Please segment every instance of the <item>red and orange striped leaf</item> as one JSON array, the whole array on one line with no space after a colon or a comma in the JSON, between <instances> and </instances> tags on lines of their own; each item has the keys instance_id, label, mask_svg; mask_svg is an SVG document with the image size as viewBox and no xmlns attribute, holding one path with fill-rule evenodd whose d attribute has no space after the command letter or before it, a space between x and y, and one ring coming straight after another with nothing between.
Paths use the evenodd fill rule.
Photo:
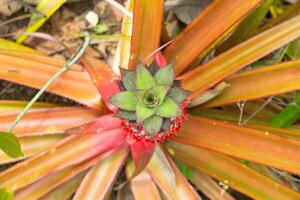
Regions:
<instances>
[{"instance_id":1,"label":"red and orange striped leaf","mask_svg":"<svg viewBox=\"0 0 300 200\"><path fill-rule=\"evenodd\" d=\"M182 131L183 132L172 138L174 141L199 147L201 147L220 152L228 155L262 164L298 174L300 173L300 141L290 141L290 140L264 131L260 131L235 125L228 123L197 117L191 117L183 124Z\"/></svg>"},{"instance_id":2,"label":"red and orange striped leaf","mask_svg":"<svg viewBox=\"0 0 300 200\"><path fill-rule=\"evenodd\" d=\"M35 88L41 88L59 69L58 67L33 60L16 56L8 55L0 53L0 79L9 81L28 86ZM54 82L48 89L47 91L66 97L83 104L93 107L98 108L102 106L101 98L89 77L88 73L78 71L70 70L65 73L57 79Z\"/></svg>"},{"instance_id":3,"label":"red and orange striped leaf","mask_svg":"<svg viewBox=\"0 0 300 200\"><path fill-rule=\"evenodd\" d=\"M263 1L261 0L256 0L252 1L244 0L234 0L236 1L228 0L218 0L212 2L208 7L197 16L194 20L181 34L176 37L172 43L168 46L164 52L164 54L169 62L171 62L175 60L176 66L175 65L176 74L179 74L185 70L194 60L220 37L247 15Z\"/></svg>"},{"instance_id":4,"label":"red and orange striped leaf","mask_svg":"<svg viewBox=\"0 0 300 200\"><path fill-rule=\"evenodd\" d=\"M42 136L26 137L19 138L23 153L24 153L24 157L12 158L8 156L2 151L0 151L0 165L8 163L13 162L26 158L42 151L50 147L61 140L67 136L65 135L59 134L61 135L46 135Z\"/></svg>"},{"instance_id":5,"label":"red and orange striped leaf","mask_svg":"<svg viewBox=\"0 0 300 200\"><path fill-rule=\"evenodd\" d=\"M85 175L85 173L82 173L73 178L69 181L62 184L39 199L42 200L69 200L70 198L74 193L76 191Z\"/></svg>"},{"instance_id":6,"label":"red and orange striped leaf","mask_svg":"<svg viewBox=\"0 0 300 200\"><path fill-rule=\"evenodd\" d=\"M140 140L142 141L137 141L131 145L130 146L131 153L135 166L135 170L133 174L132 173L133 177L137 175L143 170L144 170L147 165L151 159L155 149L155 145L153 142L145 141Z\"/></svg>"},{"instance_id":7,"label":"red and orange striped leaf","mask_svg":"<svg viewBox=\"0 0 300 200\"><path fill-rule=\"evenodd\" d=\"M13 56L25 59L26 60L30 60L39 63L41 63L55 67L61 68L62 66L66 64L66 61L63 59L56 58L47 56L46 55L36 54L30 52L26 52L7 50L1 50L0 48L0 54L4 54L8 56ZM75 64L71 66L69 70L72 71L78 71L82 72L84 67L78 64Z\"/></svg>"},{"instance_id":8,"label":"red and orange striped leaf","mask_svg":"<svg viewBox=\"0 0 300 200\"><path fill-rule=\"evenodd\" d=\"M261 58L269 53L295 39L300 36L300 16L291 19L250 39L231 49L199 67L180 77L183 79L183 88L194 92L190 98L194 98L223 79L234 73L240 69L253 62Z\"/></svg>"},{"instance_id":9,"label":"red and orange striped leaf","mask_svg":"<svg viewBox=\"0 0 300 200\"><path fill-rule=\"evenodd\" d=\"M171 169L162 166L162 164L158 156L153 156L152 159L147 167L147 169L149 172L151 176L159 187L169 199L176 200L189 199L198 200L196 199L201 199L198 195L194 190L193 188L181 173L177 167L169 157L165 154L171 166ZM175 185L172 179L174 178L170 178L169 174L174 174L175 176ZM172 172L168 171L172 169Z\"/></svg>"},{"instance_id":10,"label":"red and orange striped leaf","mask_svg":"<svg viewBox=\"0 0 300 200\"><path fill-rule=\"evenodd\" d=\"M202 105L202 107L214 107L227 104L235 103L240 101L249 100L275 95L300 89L300 68L299 70L300 61L290 61L292 62L287 62L276 65L270 66L249 71L238 74L224 80L224 81L230 85L219 95L215 98L205 104Z\"/></svg>"},{"instance_id":11,"label":"red and orange striped leaf","mask_svg":"<svg viewBox=\"0 0 300 200\"><path fill-rule=\"evenodd\" d=\"M95 165L101 161L109 157L119 150L120 149L116 148L108 151L102 154L96 156L89 160L85 162L74 165L64 169L57 172L55 172L41 179L26 187L21 189L16 192L14 198L17 200L23 200L38 199L57 187L64 183L69 181L70 180L74 177L82 173L86 174L88 168L89 168Z\"/></svg>"},{"instance_id":12,"label":"red and orange striped leaf","mask_svg":"<svg viewBox=\"0 0 300 200\"><path fill-rule=\"evenodd\" d=\"M213 200L220 200L218 199L227 200L236 200L225 190L227 189L223 188L218 184L209 176L204 173L200 172L202 171L193 170L193 173L190 179L188 179L210 199Z\"/></svg>"},{"instance_id":13,"label":"red and orange striped leaf","mask_svg":"<svg viewBox=\"0 0 300 200\"><path fill-rule=\"evenodd\" d=\"M129 162L126 166L126 175L128 180L130 180L130 188L133 194L135 200L144 200L145 197L147 197L147 200L160 200L160 194L157 187L156 186L149 173L147 170L144 170L135 177L132 180L132 176L134 172L134 166L132 162Z\"/></svg>"},{"instance_id":14,"label":"red and orange striped leaf","mask_svg":"<svg viewBox=\"0 0 300 200\"><path fill-rule=\"evenodd\" d=\"M170 142L168 146L174 155L178 158L188 163L197 169L202 171L206 173L223 182L223 183L240 191L255 199L266 199L275 200L280 199L291 200L300 199L300 194L296 192L291 189L286 187L267 177L248 167L244 164L236 160L219 153L200 148L196 148L191 146Z\"/></svg>"},{"instance_id":15,"label":"red and orange striped leaf","mask_svg":"<svg viewBox=\"0 0 300 200\"><path fill-rule=\"evenodd\" d=\"M103 113L100 111L90 109L82 107L67 107L63 108L53 108L37 109L29 111L24 117L17 125L14 130L14 134L15 134L19 137L23 136L49 134L64 133L65 130L88 122L94 119ZM14 112L5 114L7 113L0 114L0 130L6 130L9 126L15 119L20 112Z\"/></svg>"},{"instance_id":16,"label":"red and orange striped leaf","mask_svg":"<svg viewBox=\"0 0 300 200\"><path fill-rule=\"evenodd\" d=\"M109 191L118 175L119 172L123 165L123 164L127 157L128 153L128 149L126 148L103 160L96 165L91 168L83 180L80 186L75 195L74 200L79 200L83 199L90 200L98 200L105 199L106 195Z\"/></svg>"},{"instance_id":17,"label":"red and orange striped leaf","mask_svg":"<svg viewBox=\"0 0 300 200\"><path fill-rule=\"evenodd\" d=\"M133 16L134 14L133 25L133 29L131 43L131 51L130 49L131 54L129 64L129 69L134 69L136 65L137 65L139 61L143 61L150 53L159 47L160 41L161 29L162 31L163 14L164 0L151 0L153 1L145 0L139 0L134 2L134 9ZM152 59L150 59L145 63L150 64Z\"/></svg>"},{"instance_id":18,"label":"red and orange striped leaf","mask_svg":"<svg viewBox=\"0 0 300 200\"><path fill-rule=\"evenodd\" d=\"M0 173L0 187L3 187L11 191L15 191L34 182L43 177L49 174L73 165L80 163L100 154L120 146L124 144L125 134L122 129L114 129L116 130L105 131L100 134L86 134L70 136L51 148L38 154L33 157L14 166Z\"/></svg>"}]
</instances>

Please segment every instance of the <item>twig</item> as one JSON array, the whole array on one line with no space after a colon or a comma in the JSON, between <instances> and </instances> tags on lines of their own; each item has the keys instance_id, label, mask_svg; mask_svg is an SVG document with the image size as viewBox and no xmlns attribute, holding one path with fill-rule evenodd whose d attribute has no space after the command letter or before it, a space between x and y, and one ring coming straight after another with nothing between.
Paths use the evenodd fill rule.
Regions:
<instances>
[{"instance_id":1,"label":"twig","mask_svg":"<svg viewBox=\"0 0 300 200\"><path fill-rule=\"evenodd\" d=\"M247 118L245 119L243 123L241 123L241 125L245 125L250 120L257 114L268 104L272 101L273 96L272 96L268 98L260 107Z\"/></svg>"},{"instance_id":2,"label":"twig","mask_svg":"<svg viewBox=\"0 0 300 200\"><path fill-rule=\"evenodd\" d=\"M105 0L106 2L110 4L121 12L132 20L133 19L133 15L132 12L131 12L122 5L116 1L114 0Z\"/></svg>"},{"instance_id":3,"label":"twig","mask_svg":"<svg viewBox=\"0 0 300 200\"><path fill-rule=\"evenodd\" d=\"M76 55L59 70L54 76L50 78L47 82L38 92L31 100L26 106L20 114L16 117L15 121L11 124L7 130L7 132L11 132L13 129L26 113L39 98L54 81L61 75L68 70L70 66L74 65L80 58L83 54L88 46L90 42L90 39L87 35L84 39L84 42L82 46Z\"/></svg>"}]
</instances>

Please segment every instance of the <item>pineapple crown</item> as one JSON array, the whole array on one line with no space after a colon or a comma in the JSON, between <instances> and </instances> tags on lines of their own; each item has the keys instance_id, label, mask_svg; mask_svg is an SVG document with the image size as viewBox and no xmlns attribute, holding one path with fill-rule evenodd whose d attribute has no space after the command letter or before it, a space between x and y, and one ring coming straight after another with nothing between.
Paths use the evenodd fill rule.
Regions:
<instances>
[{"instance_id":1,"label":"pineapple crown","mask_svg":"<svg viewBox=\"0 0 300 200\"><path fill-rule=\"evenodd\" d=\"M181 105L184 100L190 93L180 88L180 81L174 79L174 63L166 65L160 69L157 64L153 63L148 67L142 64L138 64L135 70L131 71L120 68L121 72L122 80L118 82L121 92L109 98L109 102L119 108L118 111L114 115L127 121L127 124L131 124L131 127L135 125L135 129L139 129L137 134L141 134L141 130L143 131L143 135L152 140L156 138L157 134L168 133L172 128L172 124L174 127L174 121L178 122L177 118L182 118L184 114L183 111L184 109Z\"/></svg>"}]
</instances>

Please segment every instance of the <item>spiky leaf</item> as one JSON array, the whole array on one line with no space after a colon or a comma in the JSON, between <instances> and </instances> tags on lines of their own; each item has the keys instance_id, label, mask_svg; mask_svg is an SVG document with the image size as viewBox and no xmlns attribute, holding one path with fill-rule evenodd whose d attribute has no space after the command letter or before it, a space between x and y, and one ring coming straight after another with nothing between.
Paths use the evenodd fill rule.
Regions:
<instances>
[{"instance_id":1,"label":"spiky leaf","mask_svg":"<svg viewBox=\"0 0 300 200\"><path fill-rule=\"evenodd\" d=\"M164 118L166 119L163 119L162 129L166 131L169 131L170 129L171 124L171 120L168 118Z\"/></svg>"},{"instance_id":2,"label":"spiky leaf","mask_svg":"<svg viewBox=\"0 0 300 200\"><path fill-rule=\"evenodd\" d=\"M191 94L190 92L182 89L178 87L175 87L171 88L167 96L173 99L176 103L180 103Z\"/></svg>"},{"instance_id":3,"label":"spiky leaf","mask_svg":"<svg viewBox=\"0 0 300 200\"><path fill-rule=\"evenodd\" d=\"M137 89L138 89L142 90L151 88L154 84L155 86L155 80L152 76L150 72L148 70L143 64L139 64L137 67L136 74L136 83Z\"/></svg>"},{"instance_id":4,"label":"spiky leaf","mask_svg":"<svg viewBox=\"0 0 300 200\"><path fill-rule=\"evenodd\" d=\"M131 111L121 110L123 109L118 109L118 110L114 115L114 116L125 119L132 120L136 120L136 117L135 112Z\"/></svg>"},{"instance_id":5,"label":"spiky leaf","mask_svg":"<svg viewBox=\"0 0 300 200\"><path fill-rule=\"evenodd\" d=\"M109 101L110 102L117 107L125 110L134 111L137 103L137 99L134 93L126 91L127 92L122 92L115 95L110 98Z\"/></svg>"},{"instance_id":6,"label":"spiky leaf","mask_svg":"<svg viewBox=\"0 0 300 200\"><path fill-rule=\"evenodd\" d=\"M143 127L147 133L148 133L153 136L160 130L162 125L163 121L162 117L161 117L154 115L150 117L143 121Z\"/></svg>"},{"instance_id":7,"label":"spiky leaf","mask_svg":"<svg viewBox=\"0 0 300 200\"><path fill-rule=\"evenodd\" d=\"M21 149L20 144L17 138L14 134L7 132L0 132L0 149L5 152L5 153L11 157L15 158L18 157L23 156L23 153Z\"/></svg>"},{"instance_id":8,"label":"spiky leaf","mask_svg":"<svg viewBox=\"0 0 300 200\"><path fill-rule=\"evenodd\" d=\"M139 123L143 121L147 118L153 115L154 113L155 115L155 110L157 109L152 108L148 108L144 106L140 103L139 102L136 106L136 114L137 122L139 122Z\"/></svg>"},{"instance_id":9,"label":"spiky leaf","mask_svg":"<svg viewBox=\"0 0 300 200\"><path fill-rule=\"evenodd\" d=\"M123 83L125 87L128 91L134 91L136 88L136 73L134 72L130 72L126 74L123 78Z\"/></svg>"},{"instance_id":10,"label":"spiky leaf","mask_svg":"<svg viewBox=\"0 0 300 200\"><path fill-rule=\"evenodd\" d=\"M0 200L12 200L13 198L13 193L7 192L5 189L1 188L0 191Z\"/></svg>"},{"instance_id":11,"label":"spiky leaf","mask_svg":"<svg viewBox=\"0 0 300 200\"><path fill-rule=\"evenodd\" d=\"M151 63L148 69L152 75L153 77L156 73L157 72L158 72L160 68L156 62L155 61Z\"/></svg>"},{"instance_id":12,"label":"spiky leaf","mask_svg":"<svg viewBox=\"0 0 300 200\"><path fill-rule=\"evenodd\" d=\"M172 64L174 63L170 64L160 69L155 75L155 79L158 84L164 85L166 84L171 85L173 84L174 74L174 64Z\"/></svg>"},{"instance_id":13,"label":"spiky leaf","mask_svg":"<svg viewBox=\"0 0 300 200\"><path fill-rule=\"evenodd\" d=\"M164 86L160 85L156 85L153 87L156 94L159 100L159 105L162 104L165 97L171 86L167 85Z\"/></svg>"},{"instance_id":14,"label":"spiky leaf","mask_svg":"<svg viewBox=\"0 0 300 200\"><path fill-rule=\"evenodd\" d=\"M130 71L127 69L120 67L119 68L121 75L122 79L124 79L124 78Z\"/></svg>"},{"instance_id":15,"label":"spiky leaf","mask_svg":"<svg viewBox=\"0 0 300 200\"><path fill-rule=\"evenodd\" d=\"M167 97L162 104L157 110L156 114L162 117L166 117L168 118L173 117L177 117L182 115L181 109L178 104L174 103L176 102L171 99L172 98Z\"/></svg>"}]
</instances>

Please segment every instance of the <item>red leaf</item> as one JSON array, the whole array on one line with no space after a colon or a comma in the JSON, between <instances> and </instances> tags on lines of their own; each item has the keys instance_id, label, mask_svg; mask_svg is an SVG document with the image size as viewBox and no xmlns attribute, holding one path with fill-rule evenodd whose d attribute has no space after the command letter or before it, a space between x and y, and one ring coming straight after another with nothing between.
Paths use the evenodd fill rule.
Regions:
<instances>
[{"instance_id":1,"label":"red leaf","mask_svg":"<svg viewBox=\"0 0 300 200\"><path fill-rule=\"evenodd\" d=\"M155 57L156 59L157 64L158 62L159 67L163 67L163 66L167 65L167 60L166 59L160 51L156 53Z\"/></svg>"},{"instance_id":2,"label":"red leaf","mask_svg":"<svg viewBox=\"0 0 300 200\"><path fill-rule=\"evenodd\" d=\"M103 99L103 100L107 100L110 97L120 92L120 90L115 80L119 79L119 78L108 65L101 61L97 59L87 56L86 56L81 59L82 63L83 62L84 66L88 72L95 86L101 95ZM117 108L116 107L106 101L105 102L106 104L109 109L116 112Z\"/></svg>"},{"instance_id":3,"label":"red leaf","mask_svg":"<svg viewBox=\"0 0 300 200\"><path fill-rule=\"evenodd\" d=\"M141 141L137 141L131 145L131 154L135 164L135 170L132 176L132 178L136 176L138 174L145 168L152 157L153 154L155 149L155 145L153 142Z\"/></svg>"},{"instance_id":4,"label":"red leaf","mask_svg":"<svg viewBox=\"0 0 300 200\"><path fill-rule=\"evenodd\" d=\"M73 128L67 130L66 133L71 134L80 134L82 133L87 134L100 133L104 131L105 130L109 130L121 128L121 124L122 120L120 118L114 117L111 115L106 115L101 117L100 117L93 121L83 125Z\"/></svg>"}]
</instances>

